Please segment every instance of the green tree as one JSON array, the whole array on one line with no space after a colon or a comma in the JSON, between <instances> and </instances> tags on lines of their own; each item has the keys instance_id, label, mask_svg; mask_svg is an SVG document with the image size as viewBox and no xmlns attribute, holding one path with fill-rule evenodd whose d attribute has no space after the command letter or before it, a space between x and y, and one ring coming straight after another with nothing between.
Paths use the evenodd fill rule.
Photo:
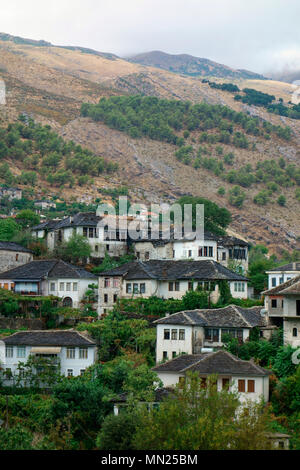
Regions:
<instances>
[{"instance_id":1,"label":"green tree","mask_svg":"<svg viewBox=\"0 0 300 470\"><path fill-rule=\"evenodd\" d=\"M12 240L13 237L17 235L20 230L20 226L13 219L9 218L5 219L0 220L0 240L3 241L8 241Z\"/></svg>"},{"instance_id":2,"label":"green tree","mask_svg":"<svg viewBox=\"0 0 300 470\"><path fill-rule=\"evenodd\" d=\"M75 263L79 262L87 258L91 255L91 247L88 241L84 236L74 233L69 240L64 242L56 248L56 252L58 256L62 258L63 260Z\"/></svg>"}]
</instances>

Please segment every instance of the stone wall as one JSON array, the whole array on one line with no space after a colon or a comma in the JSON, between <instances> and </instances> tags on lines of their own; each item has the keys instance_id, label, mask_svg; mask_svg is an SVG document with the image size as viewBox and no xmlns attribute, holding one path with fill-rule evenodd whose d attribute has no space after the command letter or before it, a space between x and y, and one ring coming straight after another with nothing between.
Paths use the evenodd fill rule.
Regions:
<instances>
[{"instance_id":1,"label":"stone wall","mask_svg":"<svg viewBox=\"0 0 300 470\"><path fill-rule=\"evenodd\" d=\"M0 317L0 329L14 329L27 328L31 330L38 330L45 329L45 325L43 321L39 319L14 318Z\"/></svg>"}]
</instances>

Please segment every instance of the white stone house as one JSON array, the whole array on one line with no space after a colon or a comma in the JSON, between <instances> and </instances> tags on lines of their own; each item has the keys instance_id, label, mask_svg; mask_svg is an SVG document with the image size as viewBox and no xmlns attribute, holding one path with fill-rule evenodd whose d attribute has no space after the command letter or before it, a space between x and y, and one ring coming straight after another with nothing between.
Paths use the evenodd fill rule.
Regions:
<instances>
[{"instance_id":1,"label":"white stone house","mask_svg":"<svg viewBox=\"0 0 300 470\"><path fill-rule=\"evenodd\" d=\"M45 240L47 245L48 250L53 251L57 246L63 242L68 242L74 233L86 237L92 250L91 257L98 258L104 258L106 254L113 257L117 257L127 253L127 230L118 229L114 230L110 230L105 224L100 224L107 219L97 216L95 212L83 212L65 218L59 221L51 221L45 222L33 227L31 232L34 237L40 240ZM108 224L111 219L107 217Z\"/></svg>"},{"instance_id":2,"label":"white stone house","mask_svg":"<svg viewBox=\"0 0 300 470\"><path fill-rule=\"evenodd\" d=\"M300 275L300 262L294 262L281 266L280 266L266 272L267 275L268 273L268 289L271 289L278 286L295 277Z\"/></svg>"},{"instance_id":3,"label":"white stone house","mask_svg":"<svg viewBox=\"0 0 300 470\"><path fill-rule=\"evenodd\" d=\"M1 188L0 186L0 199L2 199L4 197L8 197L9 200L18 199L18 200L22 199L22 189L18 188L6 187L2 186Z\"/></svg>"},{"instance_id":4,"label":"white stone house","mask_svg":"<svg viewBox=\"0 0 300 470\"><path fill-rule=\"evenodd\" d=\"M74 330L34 330L18 332L13 334L0 341L0 367L9 375L14 376L18 374L18 365L21 363L26 363L30 356L32 355L44 358L51 358L59 361L61 374L67 376L78 376L84 373L87 368L95 363L97 358L97 350L96 345L93 341ZM9 383L13 383L10 379Z\"/></svg>"},{"instance_id":5,"label":"white stone house","mask_svg":"<svg viewBox=\"0 0 300 470\"><path fill-rule=\"evenodd\" d=\"M270 324L275 325L279 327L283 327L284 344L290 344L291 346L296 348L300 346L300 275L299 275L273 288L263 292L265 299L265 307Z\"/></svg>"},{"instance_id":6,"label":"white stone house","mask_svg":"<svg viewBox=\"0 0 300 470\"><path fill-rule=\"evenodd\" d=\"M242 343L249 339L250 331L256 327L266 329L266 320L261 313L262 307L242 308L235 305L231 305L224 308L212 309L200 309L175 313L159 319L154 322L156 325L156 363L174 358L182 354L200 354L203 348L219 348L223 346L223 341L224 335L229 335Z\"/></svg>"},{"instance_id":7,"label":"white stone house","mask_svg":"<svg viewBox=\"0 0 300 470\"><path fill-rule=\"evenodd\" d=\"M186 381L188 373L197 373L201 377L204 389L207 385L208 376L217 375L217 387L219 391L225 388L233 391L238 392L241 403L250 400L257 402L262 399L267 403L269 399L269 376L271 372L257 365L250 361L243 361L224 350L220 350L216 352L208 352L194 355L184 354L164 363L156 365L152 370L156 373L162 382L164 387L171 387Z\"/></svg>"},{"instance_id":8,"label":"white stone house","mask_svg":"<svg viewBox=\"0 0 300 470\"><path fill-rule=\"evenodd\" d=\"M34 206L39 209L43 210L52 208L56 208L56 203L54 201L48 200L38 200L34 202Z\"/></svg>"},{"instance_id":9,"label":"white stone house","mask_svg":"<svg viewBox=\"0 0 300 470\"><path fill-rule=\"evenodd\" d=\"M198 240L195 235L192 239L187 238L177 239L172 236L168 239L163 239L163 232L158 240L145 238L135 241L133 244L135 256L142 261L150 260L154 259L181 260L191 259L196 261L205 260L210 260L217 261L221 264L226 267L230 266L231 264L240 269L241 274L248 272L248 243L243 240L228 236L220 237L205 231L203 240Z\"/></svg>"},{"instance_id":10,"label":"white stone house","mask_svg":"<svg viewBox=\"0 0 300 470\"><path fill-rule=\"evenodd\" d=\"M17 268L4 272L0 274L0 282L6 285L8 289L20 294L35 296L40 295L46 296L51 295L56 296L61 298L64 306L79 308L81 302L90 284L98 284L98 278L84 269L78 266L72 265L61 260L36 260Z\"/></svg>"},{"instance_id":11,"label":"white stone house","mask_svg":"<svg viewBox=\"0 0 300 470\"><path fill-rule=\"evenodd\" d=\"M33 256L32 251L14 242L0 241L0 273L8 270L25 264L33 260ZM2 283L0 283L0 288L8 288Z\"/></svg>"},{"instance_id":12,"label":"white stone house","mask_svg":"<svg viewBox=\"0 0 300 470\"><path fill-rule=\"evenodd\" d=\"M210 298L212 302L217 302L220 296L219 281L227 281L229 285L232 297L239 298L247 298L247 289L248 279L243 276L231 271L215 261L203 260L205 261L161 260L151 260L143 262L139 261L135 262L127 263L121 266L99 274L99 299L98 310L99 316L107 312L114 307L118 299L122 298L127 299L140 297L147 298L155 296L165 299L181 299L188 291L200 288L210 292Z\"/></svg>"}]
</instances>

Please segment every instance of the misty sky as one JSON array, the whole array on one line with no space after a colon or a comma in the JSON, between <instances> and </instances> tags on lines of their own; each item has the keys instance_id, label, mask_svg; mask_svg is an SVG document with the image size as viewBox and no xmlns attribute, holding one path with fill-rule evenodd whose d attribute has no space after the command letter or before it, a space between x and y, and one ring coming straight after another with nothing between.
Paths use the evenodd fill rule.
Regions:
<instances>
[{"instance_id":1,"label":"misty sky","mask_svg":"<svg viewBox=\"0 0 300 470\"><path fill-rule=\"evenodd\" d=\"M200 57L208 58L235 68L243 68L262 73L287 67L292 70L300 67L300 0L131 0L47 0L10 0L6 3L2 0L0 8L0 31L11 34L34 39L44 39L58 45L78 45L116 54L120 56L127 56L152 50L161 50L171 53L186 53Z\"/></svg>"}]
</instances>

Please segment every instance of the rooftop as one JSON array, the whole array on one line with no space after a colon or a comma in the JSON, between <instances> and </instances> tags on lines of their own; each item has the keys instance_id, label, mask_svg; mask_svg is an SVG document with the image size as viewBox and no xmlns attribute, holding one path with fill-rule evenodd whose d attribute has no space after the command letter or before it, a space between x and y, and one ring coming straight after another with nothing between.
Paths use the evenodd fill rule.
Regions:
<instances>
[{"instance_id":1,"label":"rooftop","mask_svg":"<svg viewBox=\"0 0 300 470\"><path fill-rule=\"evenodd\" d=\"M80 279L97 279L96 276L82 268L60 260L35 260L13 269L0 273L0 279L25 280L34 280L63 278Z\"/></svg>"},{"instance_id":2,"label":"rooftop","mask_svg":"<svg viewBox=\"0 0 300 470\"><path fill-rule=\"evenodd\" d=\"M0 241L0 250L13 251L24 252L28 253L32 253L32 251L16 243L12 242L4 241Z\"/></svg>"},{"instance_id":3,"label":"rooftop","mask_svg":"<svg viewBox=\"0 0 300 470\"><path fill-rule=\"evenodd\" d=\"M195 372L206 375L219 374L225 374L245 376L266 376L271 374L271 371L265 369L256 364L251 361L244 361L234 356L226 350L220 350L219 351L194 355L183 355L159 365L155 366L152 370L156 372L176 372L180 373Z\"/></svg>"},{"instance_id":4,"label":"rooftop","mask_svg":"<svg viewBox=\"0 0 300 470\"><path fill-rule=\"evenodd\" d=\"M215 261L207 260L200 261L170 260L150 260L148 261L139 261L127 263L121 266L101 273L100 276L122 276L125 280L146 279L171 280L184 279L207 280L222 280L243 281L247 281L247 278L228 269Z\"/></svg>"},{"instance_id":5,"label":"rooftop","mask_svg":"<svg viewBox=\"0 0 300 470\"><path fill-rule=\"evenodd\" d=\"M291 272L300 272L300 261L298 262L293 262L277 267L274 268L274 269L266 271L269 273L284 272L286 271Z\"/></svg>"},{"instance_id":6,"label":"rooftop","mask_svg":"<svg viewBox=\"0 0 300 470\"><path fill-rule=\"evenodd\" d=\"M95 343L78 332L71 330L35 330L30 331L24 331L15 333L7 337L2 340L5 344L9 345L48 346L94 346Z\"/></svg>"},{"instance_id":7,"label":"rooftop","mask_svg":"<svg viewBox=\"0 0 300 470\"><path fill-rule=\"evenodd\" d=\"M265 295L300 295L300 275L299 275L271 289L261 292Z\"/></svg>"},{"instance_id":8,"label":"rooftop","mask_svg":"<svg viewBox=\"0 0 300 470\"><path fill-rule=\"evenodd\" d=\"M178 312L157 320L153 323L159 324L194 325L209 327L247 328L252 328L256 326L265 326L265 321L261 314L262 306L247 308L243 308L235 305L231 305L224 308L210 309L199 309L191 311L186 311Z\"/></svg>"}]
</instances>

